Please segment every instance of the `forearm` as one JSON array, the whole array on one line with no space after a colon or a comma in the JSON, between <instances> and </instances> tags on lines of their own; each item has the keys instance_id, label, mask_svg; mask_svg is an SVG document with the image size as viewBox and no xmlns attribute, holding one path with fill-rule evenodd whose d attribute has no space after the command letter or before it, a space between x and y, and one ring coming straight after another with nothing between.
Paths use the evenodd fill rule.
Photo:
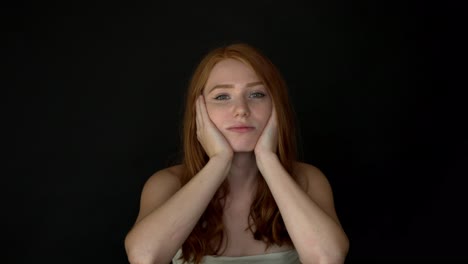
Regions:
<instances>
[{"instance_id":1,"label":"forearm","mask_svg":"<svg viewBox=\"0 0 468 264\"><path fill-rule=\"evenodd\" d=\"M135 225L129 233L126 239L126 247L136 259L145 260L142 262L151 263L162 263L169 262L186 239L191 232L217 190L224 180L230 168L231 162L231 158L219 157L217 156L212 158L200 172L196 175L176 193L163 204L137 223Z\"/></svg>"},{"instance_id":2,"label":"forearm","mask_svg":"<svg viewBox=\"0 0 468 264\"><path fill-rule=\"evenodd\" d=\"M311 261L315 260L319 262L323 259L334 262L343 262L343 252L347 252L348 241L346 236L340 225L330 216L318 206L306 192L297 184L283 167L275 154L270 155L263 155L257 158L260 170L268 185L277 204L291 239L303 262Z\"/></svg>"}]
</instances>

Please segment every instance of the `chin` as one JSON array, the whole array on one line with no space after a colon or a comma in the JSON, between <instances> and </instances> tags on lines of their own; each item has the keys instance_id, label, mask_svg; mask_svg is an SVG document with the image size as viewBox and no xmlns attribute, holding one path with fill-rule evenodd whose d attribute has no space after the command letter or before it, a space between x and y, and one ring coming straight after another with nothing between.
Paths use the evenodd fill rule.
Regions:
<instances>
[{"instance_id":1,"label":"chin","mask_svg":"<svg viewBox=\"0 0 468 264\"><path fill-rule=\"evenodd\" d=\"M238 142L236 143L231 143L231 146L234 152L253 152L255 148L256 142L248 142L242 143Z\"/></svg>"},{"instance_id":2,"label":"chin","mask_svg":"<svg viewBox=\"0 0 468 264\"><path fill-rule=\"evenodd\" d=\"M236 152L253 152L254 150L254 148L233 148L233 151Z\"/></svg>"}]
</instances>

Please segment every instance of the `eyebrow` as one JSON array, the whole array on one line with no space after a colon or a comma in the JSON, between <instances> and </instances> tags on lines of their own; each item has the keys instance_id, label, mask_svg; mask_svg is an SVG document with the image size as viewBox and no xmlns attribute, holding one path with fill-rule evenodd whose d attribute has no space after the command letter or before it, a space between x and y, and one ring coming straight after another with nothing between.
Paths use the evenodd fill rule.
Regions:
<instances>
[{"instance_id":1,"label":"eyebrow","mask_svg":"<svg viewBox=\"0 0 468 264\"><path fill-rule=\"evenodd\" d=\"M234 85L230 84L219 84L214 86L209 90L208 94L209 93L216 89L225 88L234 88ZM263 83L262 81L259 81L255 82L248 83L244 86L247 88L259 85L263 85Z\"/></svg>"}]
</instances>

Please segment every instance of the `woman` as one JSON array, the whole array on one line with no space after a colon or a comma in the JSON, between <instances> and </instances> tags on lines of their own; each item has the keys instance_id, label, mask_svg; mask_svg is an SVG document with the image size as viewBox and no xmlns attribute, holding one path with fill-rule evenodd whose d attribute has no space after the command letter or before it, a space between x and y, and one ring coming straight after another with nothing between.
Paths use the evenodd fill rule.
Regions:
<instances>
[{"instance_id":1,"label":"woman","mask_svg":"<svg viewBox=\"0 0 468 264\"><path fill-rule=\"evenodd\" d=\"M270 60L253 47L241 43L215 49L206 55L194 72L187 93L183 133L184 158L182 164L158 171L148 179L142 191L140 209L136 222L125 239L126 250L130 263L169 263L172 259L174 263L220 263L224 261L236 262L267 263L343 263L348 251L349 243L335 211L331 187L325 176L314 166L296 161L296 148L293 119L293 111L290 105L286 85L279 72Z\"/></svg>"}]
</instances>

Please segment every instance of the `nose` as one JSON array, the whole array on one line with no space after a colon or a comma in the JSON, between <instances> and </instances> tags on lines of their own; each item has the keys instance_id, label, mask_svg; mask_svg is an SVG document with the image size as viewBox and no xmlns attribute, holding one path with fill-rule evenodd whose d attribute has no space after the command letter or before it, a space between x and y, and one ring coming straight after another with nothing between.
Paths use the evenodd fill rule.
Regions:
<instances>
[{"instance_id":1,"label":"nose","mask_svg":"<svg viewBox=\"0 0 468 264\"><path fill-rule=\"evenodd\" d=\"M237 101L234 106L235 107L234 112L235 116L238 117L248 117L250 114L250 112L248 104L246 100L245 99L241 99Z\"/></svg>"}]
</instances>

